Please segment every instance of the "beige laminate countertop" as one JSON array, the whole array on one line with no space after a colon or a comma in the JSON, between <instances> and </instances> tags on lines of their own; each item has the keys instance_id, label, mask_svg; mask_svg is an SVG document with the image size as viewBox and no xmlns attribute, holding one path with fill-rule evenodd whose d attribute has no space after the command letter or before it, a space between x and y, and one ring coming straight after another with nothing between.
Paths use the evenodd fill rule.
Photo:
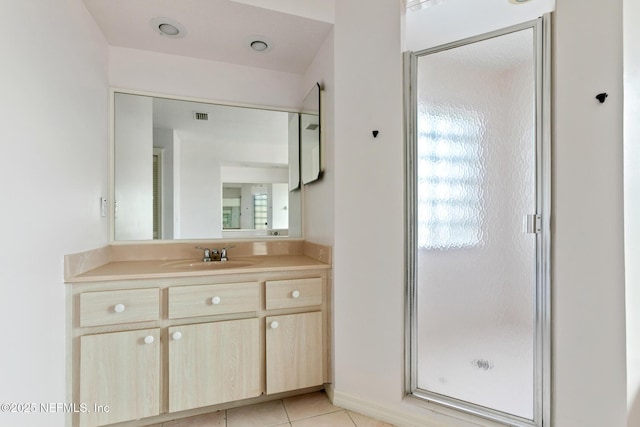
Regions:
<instances>
[{"instance_id":1,"label":"beige laminate countertop","mask_svg":"<svg viewBox=\"0 0 640 427\"><path fill-rule=\"evenodd\" d=\"M200 259L125 261L119 261L111 262L73 277L67 278L66 283L79 283L118 280L205 276L227 274L251 273L286 270L292 271L331 268L331 265L305 255L266 255L262 256L251 256L234 258L227 262L213 261L209 263L203 263Z\"/></svg>"}]
</instances>

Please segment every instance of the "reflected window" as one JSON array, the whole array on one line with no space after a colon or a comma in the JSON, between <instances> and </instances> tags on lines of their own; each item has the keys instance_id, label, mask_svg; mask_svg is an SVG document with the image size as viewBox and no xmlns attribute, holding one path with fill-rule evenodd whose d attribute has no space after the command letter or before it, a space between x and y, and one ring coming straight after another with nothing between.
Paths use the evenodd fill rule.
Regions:
<instances>
[{"instance_id":1,"label":"reflected window","mask_svg":"<svg viewBox=\"0 0 640 427\"><path fill-rule=\"evenodd\" d=\"M452 114L446 117L420 112L418 121L417 168L418 212L418 247L430 249L475 246L481 242L481 193L482 177L481 150L479 134L483 131L481 121L471 113L463 114Z\"/></svg>"},{"instance_id":2,"label":"reflected window","mask_svg":"<svg viewBox=\"0 0 640 427\"><path fill-rule=\"evenodd\" d=\"M261 229L268 229L268 205L267 207L268 195L266 194L254 194L254 227L256 230Z\"/></svg>"}]
</instances>

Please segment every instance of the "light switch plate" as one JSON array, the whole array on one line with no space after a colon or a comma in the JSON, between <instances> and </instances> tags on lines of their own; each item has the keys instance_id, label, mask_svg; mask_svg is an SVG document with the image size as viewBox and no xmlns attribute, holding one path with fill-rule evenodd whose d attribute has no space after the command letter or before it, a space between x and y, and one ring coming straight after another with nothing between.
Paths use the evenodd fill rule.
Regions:
<instances>
[{"instance_id":1,"label":"light switch plate","mask_svg":"<svg viewBox=\"0 0 640 427\"><path fill-rule=\"evenodd\" d=\"M106 217L107 215L108 202L106 198L102 197L100 199L100 203L101 215L102 217Z\"/></svg>"}]
</instances>

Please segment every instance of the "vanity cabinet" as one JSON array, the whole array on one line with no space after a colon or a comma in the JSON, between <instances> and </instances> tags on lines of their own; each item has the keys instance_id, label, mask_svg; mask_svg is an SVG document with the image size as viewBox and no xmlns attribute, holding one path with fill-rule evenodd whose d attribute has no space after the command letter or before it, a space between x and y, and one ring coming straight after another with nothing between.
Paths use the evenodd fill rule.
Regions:
<instances>
[{"instance_id":1,"label":"vanity cabinet","mask_svg":"<svg viewBox=\"0 0 640 427\"><path fill-rule=\"evenodd\" d=\"M256 317L250 319L214 322L202 324L169 327L169 358L168 366L169 376L169 413L255 397L261 395L260 366L261 362L259 337L260 333L259 321Z\"/></svg>"},{"instance_id":2,"label":"vanity cabinet","mask_svg":"<svg viewBox=\"0 0 640 427\"><path fill-rule=\"evenodd\" d=\"M69 290L69 305L72 309L70 350L72 357L70 362L72 402L91 404L88 413L75 413L70 416L72 427L91 427L116 424L123 427L148 425L246 403L255 403L319 389L330 380L328 292L329 267L300 269L272 268L244 273L221 274L92 281L73 283ZM108 411L94 411L93 404L108 407Z\"/></svg>"}]
</instances>

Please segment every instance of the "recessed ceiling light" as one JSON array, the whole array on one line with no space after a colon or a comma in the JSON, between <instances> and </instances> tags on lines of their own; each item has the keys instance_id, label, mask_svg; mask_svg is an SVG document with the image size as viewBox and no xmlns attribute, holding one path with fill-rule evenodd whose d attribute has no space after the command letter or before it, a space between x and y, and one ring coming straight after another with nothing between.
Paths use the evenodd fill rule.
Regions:
<instances>
[{"instance_id":1,"label":"recessed ceiling light","mask_svg":"<svg viewBox=\"0 0 640 427\"><path fill-rule=\"evenodd\" d=\"M172 38L183 38L186 34L186 30L184 26L178 22L169 18L161 17L156 17L158 18L153 18L150 22L151 27L159 34L162 36Z\"/></svg>"},{"instance_id":2,"label":"recessed ceiling light","mask_svg":"<svg viewBox=\"0 0 640 427\"><path fill-rule=\"evenodd\" d=\"M531 0L509 0L511 3L516 4L520 4L525 3Z\"/></svg>"},{"instance_id":3,"label":"recessed ceiling light","mask_svg":"<svg viewBox=\"0 0 640 427\"><path fill-rule=\"evenodd\" d=\"M161 32L166 35L171 36L175 36L179 34L180 33L179 29L172 25L167 23L163 23L158 27L160 31Z\"/></svg>"},{"instance_id":4,"label":"recessed ceiling light","mask_svg":"<svg viewBox=\"0 0 640 427\"><path fill-rule=\"evenodd\" d=\"M250 45L253 50L260 52L262 52L268 49L268 47L269 47L267 43L261 40L254 40L256 41L252 41Z\"/></svg>"},{"instance_id":5,"label":"recessed ceiling light","mask_svg":"<svg viewBox=\"0 0 640 427\"><path fill-rule=\"evenodd\" d=\"M265 52L273 50L273 44L267 37L260 35L251 35L245 39L246 45L248 47L253 51L262 53Z\"/></svg>"}]
</instances>

